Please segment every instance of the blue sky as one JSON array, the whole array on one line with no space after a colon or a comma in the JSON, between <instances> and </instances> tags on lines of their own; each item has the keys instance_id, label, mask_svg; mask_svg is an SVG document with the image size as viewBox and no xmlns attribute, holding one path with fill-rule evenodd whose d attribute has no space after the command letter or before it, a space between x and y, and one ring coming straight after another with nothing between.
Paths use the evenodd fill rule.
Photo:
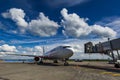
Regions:
<instances>
[{"instance_id":1,"label":"blue sky","mask_svg":"<svg viewBox=\"0 0 120 80\"><path fill-rule=\"evenodd\" d=\"M120 0L69 0L64 0L66 1L58 0L8 0L0 0L0 6L1 4L0 13L0 47L4 45L8 45L9 47L13 46L18 49L19 46L26 47L34 47L40 45L47 45L58 44L63 44L76 41L76 40L80 43L86 41L86 42L91 40L94 41L98 40L98 43L102 38L103 42L105 38L107 39L108 37L113 38L119 38L120 36L119 32L120 30L119 26L120 24Z\"/></svg>"}]
</instances>

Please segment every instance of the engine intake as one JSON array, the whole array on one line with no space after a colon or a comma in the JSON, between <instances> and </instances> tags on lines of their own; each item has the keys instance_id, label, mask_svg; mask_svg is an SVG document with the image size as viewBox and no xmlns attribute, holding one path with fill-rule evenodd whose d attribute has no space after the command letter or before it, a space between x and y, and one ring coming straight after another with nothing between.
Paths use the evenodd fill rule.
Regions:
<instances>
[{"instance_id":1,"label":"engine intake","mask_svg":"<svg viewBox=\"0 0 120 80\"><path fill-rule=\"evenodd\" d=\"M34 57L35 62L36 61L39 61L41 59L38 57Z\"/></svg>"}]
</instances>

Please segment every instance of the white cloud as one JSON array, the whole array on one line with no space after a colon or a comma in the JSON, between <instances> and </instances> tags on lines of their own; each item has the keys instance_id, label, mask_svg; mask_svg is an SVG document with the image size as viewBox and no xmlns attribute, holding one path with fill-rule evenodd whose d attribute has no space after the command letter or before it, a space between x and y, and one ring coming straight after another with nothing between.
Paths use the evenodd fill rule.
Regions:
<instances>
[{"instance_id":1,"label":"white cloud","mask_svg":"<svg viewBox=\"0 0 120 80\"><path fill-rule=\"evenodd\" d=\"M88 24L84 21L87 21L83 18L80 18L77 14L73 13L74 14L68 14L68 13L67 9L64 8L61 12L62 15L64 19L62 21L62 25L63 25L65 30L63 30L64 34L68 35L69 36L77 37L84 36L88 35L91 31L89 27L88 28Z\"/></svg>"},{"instance_id":2,"label":"white cloud","mask_svg":"<svg viewBox=\"0 0 120 80\"><path fill-rule=\"evenodd\" d=\"M43 54L43 50L41 46L28 47L26 47L18 46L17 48L19 52L18 53L22 54L35 55L42 55Z\"/></svg>"},{"instance_id":3,"label":"white cloud","mask_svg":"<svg viewBox=\"0 0 120 80\"><path fill-rule=\"evenodd\" d=\"M24 33L25 32L25 28L29 25L28 24L25 20L24 18L25 16L25 12L21 9L16 8L12 8L10 9L6 12L2 13L2 16L5 18L9 18L13 20L15 23L16 21L16 25L19 26L21 32Z\"/></svg>"},{"instance_id":4,"label":"white cloud","mask_svg":"<svg viewBox=\"0 0 120 80\"><path fill-rule=\"evenodd\" d=\"M80 16L75 13L69 14L68 13L67 9L63 8L65 9L61 10L61 15L63 16L63 20L61 20L61 26L65 27L64 28L64 30L62 30L62 31L65 36L78 37L78 38L91 36L91 35L99 37L114 37L116 36L116 32L112 29L108 27L107 26L115 24L117 24L120 22L118 21L117 21L107 25L106 27L98 25L94 24L96 25L88 25L88 23L86 22L88 19L89 18L84 19L86 18L81 18ZM56 22L51 20L46 16L42 12L40 13L38 18L34 20L31 20L29 23L25 21L25 13L22 9L12 8L10 9L6 12L2 13L2 16L5 18L9 18L13 20L17 24L18 28L19 29L13 30L11 30L11 32L16 34L19 31L23 33L27 32L33 35L35 35L45 37L53 36L57 34L57 31L59 27L59 24Z\"/></svg>"},{"instance_id":5,"label":"white cloud","mask_svg":"<svg viewBox=\"0 0 120 80\"><path fill-rule=\"evenodd\" d=\"M40 46L35 46L34 49L34 54L37 55L43 55L43 48Z\"/></svg>"},{"instance_id":6,"label":"white cloud","mask_svg":"<svg viewBox=\"0 0 120 80\"><path fill-rule=\"evenodd\" d=\"M51 20L42 13L40 13L39 16L39 18L35 20L32 20L29 24L29 28L28 28L31 33L35 35L48 37L51 36L56 35L58 27L60 26L55 22Z\"/></svg>"},{"instance_id":7,"label":"white cloud","mask_svg":"<svg viewBox=\"0 0 120 80\"><path fill-rule=\"evenodd\" d=\"M41 36L46 37L47 37L51 36L56 35L58 27L60 26L55 22L51 20L47 17L43 14L45 13L40 13L38 18L36 20L32 20L28 23L29 22L26 22L24 18L25 18L25 14L24 10L16 8L12 8L10 9L6 12L2 13L2 16L5 18L10 18L11 19L17 24L18 28L18 29L21 33L25 33L27 31L33 35ZM17 29L12 31L14 33L18 33L17 30Z\"/></svg>"},{"instance_id":8,"label":"white cloud","mask_svg":"<svg viewBox=\"0 0 120 80\"><path fill-rule=\"evenodd\" d=\"M106 25L111 26L117 26L117 28L120 24L120 18L116 18L118 19L115 19L106 24Z\"/></svg>"},{"instance_id":9,"label":"white cloud","mask_svg":"<svg viewBox=\"0 0 120 80\"><path fill-rule=\"evenodd\" d=\"M90 28L92 28L92 31L95 35L103 37L115 37L116 36L116 32L110 28L108 27L103 27L99 25L94 25Z\"/></svg>"},{"instance_id":10,"label":"white cloud","mask_svg":"<svg viewBox=\"0 0 120 80\"><path fill-rule=\"evenodd\" d=\"M42 51L43 50L41 46L36 46L34 47L35 51Z\"/></svg>"},{"instance_id":11,"label":"white cloud","mask_svg":"<svg viewBox=\"0 0 120 80\"><path fill-rule=\"evenodd\" d=\"M81 37L85 36L83 37L90 35L95 35L99 37L115 37L116 36L116 32L112 29L108 27L104 27L99 25L94 24L96 25L90 25L92 26L88 25L88 22L87 24L86 19L82 18L75 13L71 14L68 14L68 13L67 9L63 8L65 9L61 10L61 15L63 16L63 20L61 21L63 28L64 26L63 34L68 36L77 37Z\"/></svg>"},{"instance_id":12,"label":"white cloud","mask_svg":"<svg viewBox=\"0 0 120 80\"><path fill-rule=\"evenodd\" d=\"M98 22L95 23L98 24L106 26L109 26L110 27L118 33L120 32L120 27L119 29L120 25L120 17L108 17L106 18L105 18ZM117 34L117 37L120 37L120 34Z\"/></svg>"},{"instance_id":13,"label":"white cloud","mask_svg":"<svg viewBox=\"0 0 120 80\"><path fill-rule=\"evenodd\" d=\"M11 46L7 44L3 44L5 45L0 46L0 51L3 52L16 52L17 50L15 46Z\"/></svg>"}]
</instances>

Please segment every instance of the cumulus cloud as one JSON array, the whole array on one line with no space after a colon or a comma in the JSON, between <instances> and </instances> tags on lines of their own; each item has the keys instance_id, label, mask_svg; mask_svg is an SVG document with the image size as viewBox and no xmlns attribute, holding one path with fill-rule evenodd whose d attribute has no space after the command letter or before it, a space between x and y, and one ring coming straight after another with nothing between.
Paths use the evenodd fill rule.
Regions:
<instances>
[{"instance_id":1,"label":"cumulus cloud","mask_svg":"<svg viewBox=\"0 0 120 80\"><path fill-rule=\"evenodd\" d=\"M35 51L42 51L43 50L41 46L36 46L34 47Z\"/></svg>"},{"instance_id":2,"label":"cumulus cloud","mask_svg":"<svg viewBox=\"0 0 120 80\"><path fill-rule=\"evenodd\" d=\"M63 15L62 25L63 25L65 30L63 30L63 33L69 36L77 37L84 36L88 35L91 31L88 25L85 21L87 20L83 18L80 18L77 14L73 13L74 14L68 14L68 13L67 9L64 8L61 12L62 17Z\"/></svg>"},{"instance_id":3,"label":"cumulus cloud","mask_svg":"<svg viewBox=\"0 0 120 80\"><path fill-rule=\"evenodd\" d=\"M15 46L11 46L7 44L3 44L5 45L0 46L0 51L3 52L16 52L17 50Z\"/></svg>"},{"instance_id":4,"label":"cumulus cloud","mask_svg":"<svg viewBox=\"0 0 120 80\"><path fill-rule=\"evenodd\" d=\"M96 25L97 24L91 25L90 26L87 22L88 18L82 18L78 15L76 13L68 14L68 10L64 8L64 9L61 10L61 14L63 18L61 21L61 26L63 26L64 30L62 30L62 31L65 36L76 37L80 38L83 37L91 36L92 35L96 37L115 37L117 33L112 29L106 26ZM2 13L2 16L5 18L9 18L13 20L16 24L18 26L18 30L23 33L27 32L33 35L45 37L48 37L53 36L57 34L57 31L60 25L56 22L52 20L51 20L46 16L42 12L40 13L38 18L30 21L31 22L26 22L24 18L25 18L25 14L24 10L16 8L12 8L10 9L6 12ZM17 29L15 30L11 30L11 32L16 34L17 33L18 33ZM112 23L113 24L118 23L120 22L116 22ZM111 24L108 24L108 26L111 25Z\"/></svg>"},{"instance_id":5,"label":"cumulus cloud","mask_svg":"<svg viewBox=\"0 0 120 80\"><path fill-rule=\"evenodd\" d=\"M96 35L98 37L115 37L116 36L116 32L112 29L111 28L98 25L95 24L90 26L86 21L86 19L82 18L75 13L71 14L68 14L68 10L64 8L64 9L61 10L61 15L63 16L63 20L61 21L63 28L64 26L63 34L69 36L76 37L80 37L87 36L93 34L91 35Z\"/></svg>"},{"instance_id":6,"label":"cumulus cloud","mask_svg":"<svg viewBox=\"0 0 120 80\"><path fill-rule=\"evenodd\" d=\"M28 47L24 47L21 46L17 47L17 48L19 52L19 53L23 54L34 55L42 55L43 54L43 50L41 46Z\"/></svg>"},{"instance_id":7,"label":"cumulus cloud","mask_svg":"<svg viewBox=\"0 0 120 80\"><path fill-rule=\"evenodd\" d=\"M46 37L47 37L51 36L56 35L58 27L60 26L55 22L51 20L46 16L42 12L40 13L38 18L34 20L32 20L28 23L29 22L26 22L24 18L25 18L25 14L24 10L16 8L12 8L10 9L6 12L2 13L2 16L5 18L9 18L13 20L16 24L18 26L18 30L23 33L25 33L27 31L33 35L41 36ZM17 30L14 30L13 33L17 33Z\"/></svg>"},{"instance_id":8,"label":"cumulus cloud","mask_svg":"<svg viewBox=\"0 0 120 80\"><path fill-rule=\"evenodd\" d=\"M115 37L116 36L116 32L110 28L108 27L103 27L99 25L94 25L90 28L92 28L92 33L98 36L105 37Z\"/></svg>"},{"instance_id":9,"label":"cumulus cloud","mask_svg":"<svg viewBox=\"0 0 120 80\"><path fill-rule=\"evenodd\" d=\"M25 28L29 25L28 24L25 20L24 18L25 16L25 12L21 9L16 8L12 8L10 9L6 12L2 13L2 16L5 18L9 18L13 20L15 23L16 21L16 25L19 26L19 27L21 31L21 32L25 32Z\"/></svg>"},{"instance_id":10,"label":"cumulus cloud","mask_svg":"<svg viewBox=\"0 0 120 80\"><path fill-rule=\"evenodd\" d=\"M31 33L35 35L48 37L51 36L55 35L57 32L57 30L59 26L57 23L51 20L47 17L43 14L45 13L40 13L38 19L34 20L32 20L29 24L29 28L28 28Z\"/></svg>"},{"instance_id":11,"label":"cumulus cloud","mask_svg":"<svg viewBox=\"0 0 120 80\"><path fill-rule=\"evenodd\" d=\"M120 32L120 27L119 29L120 25L119 27L120 23L120 17L108 17L103 19L100 21L95 23L97 24L105 26L108 26L114 30L118 33ZM120 37L120 34L117 34L117 37Z\"/></svg>"}]
</instances>

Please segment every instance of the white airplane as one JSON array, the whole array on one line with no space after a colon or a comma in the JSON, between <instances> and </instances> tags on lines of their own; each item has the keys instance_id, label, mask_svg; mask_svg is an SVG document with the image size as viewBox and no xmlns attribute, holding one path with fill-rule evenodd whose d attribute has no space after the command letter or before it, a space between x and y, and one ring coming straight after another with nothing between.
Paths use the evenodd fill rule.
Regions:
<instances>
[{"instance_id":1,"label":"white airplane","mask_svg":"<svg viewBox=\"0 0 120 80\"><path fill-rule=\"evenodd\" d=\"M70 46L59 46L55 48L45 53L44 53L44 49L43 47L43 52L44 54L42 56L35 55L31 55L19 54L7 54L10 55L23 56L34 57L34 61L38 63L43 63L43 59L49 59L54 61L54 63L58 63L57 59L58 60L60 60L64 61L64 66L65 66L69 65L67 61L73 54L73 52L70 48L69 50Z\"/></svg>"}]
</instances>

